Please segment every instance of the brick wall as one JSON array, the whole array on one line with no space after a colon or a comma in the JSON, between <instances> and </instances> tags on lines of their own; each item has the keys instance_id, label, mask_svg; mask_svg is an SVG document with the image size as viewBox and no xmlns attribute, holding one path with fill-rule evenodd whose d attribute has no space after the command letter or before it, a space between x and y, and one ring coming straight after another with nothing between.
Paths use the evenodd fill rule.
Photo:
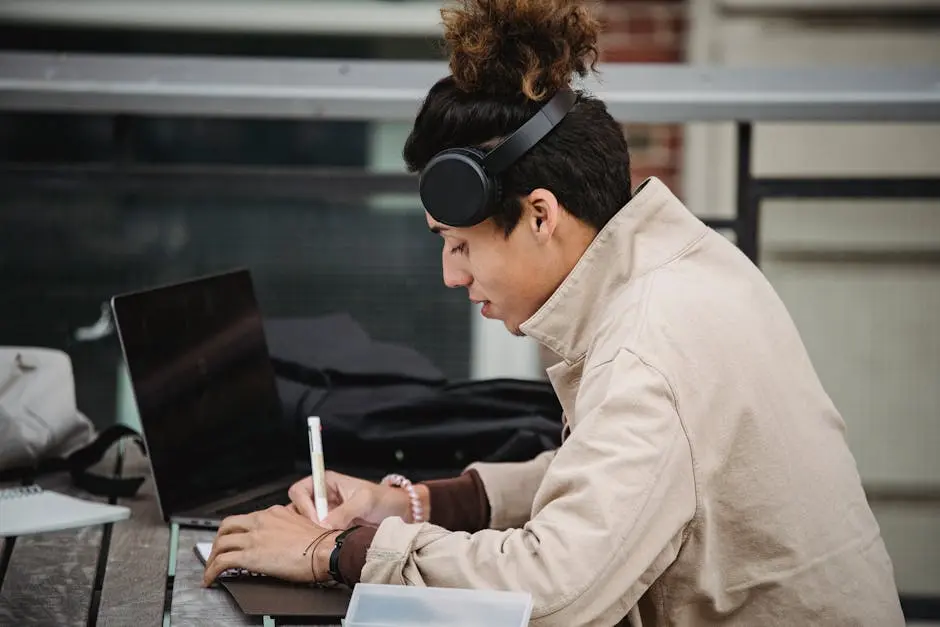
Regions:
<instances>
[{"instance_id":1,"label":"brick wall","mask_svg":"<svg viewBox=\"0 0 940 627\"><path fill-rule=\"evenodd\" d=\"M602 61L630 63L676 63L684 61L687 23L687 0L604 0L600 14L604 22L604 31L600 40ZM681 175L682 127L678 125L662 125L632 124L627 122L626 132L631 151L632 171L635 184L650 176L658 176L677 193L681 195Z\"/></svg>"}]
</instances>

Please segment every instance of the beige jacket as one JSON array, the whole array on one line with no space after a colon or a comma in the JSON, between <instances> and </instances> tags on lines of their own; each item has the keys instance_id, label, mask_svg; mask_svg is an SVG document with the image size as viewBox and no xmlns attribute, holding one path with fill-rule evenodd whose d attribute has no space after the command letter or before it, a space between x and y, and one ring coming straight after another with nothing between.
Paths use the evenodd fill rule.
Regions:
<instances>
[{"instance_id":1,"label":"beige jacket","mask_svg":"<svg viewBox=\"0 0 940 627\"><path fill-rule=\"evenodd\" d=\"M788 312L762 274L734 246L699 220L655 177L602 230L558 290L521 328L564 360L547 372L565 410L570 434L559 449L523 464L476 464L491 504L491 528L471 535L389 518L380 525L367 556L362 582L522 590L533 594L532 626L551 627L630 625L739 625L743 626L864 625L890 627L903 625L892 567L844 436L845 424L821 385Z\"/></svg>"}]
</instances>

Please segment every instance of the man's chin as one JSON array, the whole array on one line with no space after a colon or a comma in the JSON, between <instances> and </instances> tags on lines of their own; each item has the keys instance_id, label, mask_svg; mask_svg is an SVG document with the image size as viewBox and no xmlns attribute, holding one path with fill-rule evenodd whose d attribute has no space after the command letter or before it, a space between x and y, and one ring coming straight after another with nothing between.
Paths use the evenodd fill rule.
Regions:
<instances>
[{"instance_id":1,"label":"man's chin","mask_svg":"<svg viewBox=\"0 0 940 627\"><path fill-rule=\"evenodd\" d=\"M525 333L522 332L519 325L504 321L504 324L507 330L513 335L517 337L525 337Z\"/></svg>"}]
</instances>

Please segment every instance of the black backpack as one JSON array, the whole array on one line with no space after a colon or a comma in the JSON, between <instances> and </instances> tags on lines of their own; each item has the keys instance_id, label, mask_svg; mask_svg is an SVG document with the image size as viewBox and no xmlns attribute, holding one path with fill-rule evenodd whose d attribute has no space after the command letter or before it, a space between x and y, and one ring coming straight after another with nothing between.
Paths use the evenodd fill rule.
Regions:
<instances>
[{"instance_id":1,"label":"black backpack","mask_svg":"<svg viewBox=\"0 0 940 627\"><path fill-rule=\"evenodd\" d=\"M449 383L439 369L420 353L408 347L375 341L349 316L339 314L309 319L271 319L264 326L276 376L283 413L295 435L294 457L300 464L309 460L306 416L320 415L326 463L330 469L375 481L390 472L398 472L416 481L454 476L472 461L524 461L561 444L562 409L548 381L501 379Z\"/></svg>"}]
</instances>

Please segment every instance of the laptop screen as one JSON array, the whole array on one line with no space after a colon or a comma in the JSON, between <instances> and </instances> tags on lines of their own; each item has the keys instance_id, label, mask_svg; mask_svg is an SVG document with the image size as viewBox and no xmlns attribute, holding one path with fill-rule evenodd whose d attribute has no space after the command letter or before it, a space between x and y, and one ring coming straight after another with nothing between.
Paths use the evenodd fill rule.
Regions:
<instances>
[{"instance_id":1,"label":"laptop screen","mask_svg":"<svg viewBox=\"0 0 940 627\"><path fill-rule=\"evenodd\" d=\"M287 475L293 471L289 428L282 415L262 322L249 271L241 270L115 297L113 309L138 408L163 513L168 516L202 504L214 498L236 494L258 483Z\"/></svg>"}]
</instances>

